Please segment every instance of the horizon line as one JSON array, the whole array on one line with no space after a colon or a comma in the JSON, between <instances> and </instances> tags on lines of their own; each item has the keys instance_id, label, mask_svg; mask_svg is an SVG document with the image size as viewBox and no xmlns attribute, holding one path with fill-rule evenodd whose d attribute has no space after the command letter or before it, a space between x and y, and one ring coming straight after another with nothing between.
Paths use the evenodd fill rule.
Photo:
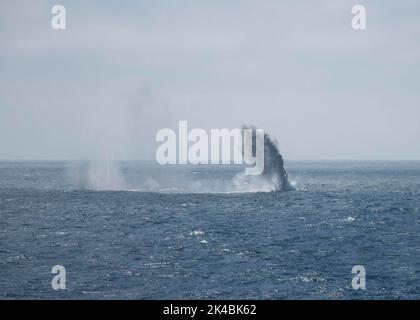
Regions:
<instances>
[{"instance_id":1,"label":"horizon line","mask_svg":"<svg viewBox=\"0 0 420 320\"><path fill-rule=\"evenodd\" d=\"M374 158L365 158L367 159L359 158L332 158L318 159L314 158L312 159L306 158L308 159L298 158L286 159L283 157L285 163L290 162L301 162L305 161L312 162L323 162L321 161L330 162L332 161L337 162L342 162L349 161L360 162L364 161L368 162L371 161L392 162L396 162L400 161L403 162L410 161L415 162L420 161L420 159L412 159L402 158L396 159ZM33 158L35 159L27 158L16 159L8 158L0 158L0 162L88 162L107 161L103 159L63 159L41 158ZM114 160L111 160L111 162L155 162L157 163L155 159L118 159ZM197 164L200 165L213 165L210 163L208 164ZM194 165L189 163L186 165Z\"/></svg>"}]
</instances>

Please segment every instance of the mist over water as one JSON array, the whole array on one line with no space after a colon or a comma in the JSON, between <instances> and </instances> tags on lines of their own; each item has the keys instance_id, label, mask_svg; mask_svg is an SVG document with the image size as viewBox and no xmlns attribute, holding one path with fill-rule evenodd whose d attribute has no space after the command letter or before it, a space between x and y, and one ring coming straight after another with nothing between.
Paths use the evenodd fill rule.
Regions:
<instances>
[{"instance_id":1,"label":"mist over water","mask_svg":"<svg viewBox=\"0 0 420 320\"><path fill-rule=\"evenodd\" d=\"M109 161L103 162L93 162L89 163L87 174L87 188L95 190L122 190L126 189L126 184L125 179L121 171L120 167L118 163Z\"/></svg>"},{"instance_id":2,"label":"mist over water","mask_svg":"<svg viewBox=\"0 0 420 320\"><path fill-rule=\"evenodd\" d=\"M290 184L287 173L284 167L284 162L275 141L268 134L264 134L264 170L259 176L246 175L244 165L159 165L155 163L134 162L126 163L113 160L107 156L105 160L97 160L73 166L69 173L74 188L101 191L127 191L173 193L237 193L260 192L273 192L294 190L294 187ZM254 147L257 139L254 135Z\"/></svg>"},{"instance_id":3,"label":"mist over water","mask_svg":"<svg viewBox=\"0 0 420 320\"><path fill-rule=\"evenodd\" d=\"M70 184L74 189L83 190L110 191L127 190L127 186L124 175L121 169L121 163L114 161L105 160L101 161L95 161L72 163L67 164L67 176Z\"/></svg>"}]
</instances>

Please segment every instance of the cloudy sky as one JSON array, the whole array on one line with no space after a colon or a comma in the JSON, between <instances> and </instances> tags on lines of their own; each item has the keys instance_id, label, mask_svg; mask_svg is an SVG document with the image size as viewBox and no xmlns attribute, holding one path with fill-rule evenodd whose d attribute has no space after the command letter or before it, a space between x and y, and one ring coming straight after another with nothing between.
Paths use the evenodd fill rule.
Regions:
<instances>
[{"instance_id":1,"label":"cloudy sky","mask_svg":"<svg viewBox=\"0 0 420 320\"><path fill-rule=\"evenodd\" d=\"M31 1L1 0L0 9L0 159L88 159L108 156L118 159L153 159L156 148L155 135L158 128L169 127L176 129L178 120L187 120L190 128L235 128L247 123L264 129L276 138L286 159L420 159L420 2L415 0L389 1L384 0L336 1L327 0L271 1L224 0L120 1ZM351 7L356 4L364 4L367 10L367 30L357 32L351 28ZM56 4L64 5L67 13L67 29L62 31L51 30L51 7Z\"/></svg>"}]
</instances>

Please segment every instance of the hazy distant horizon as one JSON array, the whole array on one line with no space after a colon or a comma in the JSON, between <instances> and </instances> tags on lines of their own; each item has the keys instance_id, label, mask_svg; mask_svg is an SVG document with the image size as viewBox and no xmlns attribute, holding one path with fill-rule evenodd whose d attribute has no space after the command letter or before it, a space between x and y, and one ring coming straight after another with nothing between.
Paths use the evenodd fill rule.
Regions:
<instances>
[{"instance_id":1,"label":"hazy distant horizon","mask_svg":"<svg viewBox=\"0 0 420 320\"><path fill-rule=\"evenodd\" d=\"M420 159L290 159L284 158L285 163L286 167L288 162L420 162ZM62 162L66 162L70 163L75 162L82 162L107 161L105 160L79 159L40 159L14 159L2 158L0 162ZM162 166L154 160L150 159L117 159L110 162L119 163L129 162L152 163L158 166ZM209 166L217 166L217 164L186 164L186 166L192 166L202 167ZM162 165L167 167L174 166L178 166L179 164L169 165ZM239 164L235 164L235 166L244 166ZM222 166L226 164L220 164Z\"/></svg>"},{"instance_id":2,"label":"hazy distant horizon","mask_svg":"<svg viewBox=\"0 0 420 320\"><path fill-rule=\"evenodd\" d=\"M0 223L0 299L161 300L149 309L157 318L244 315L272 312L257 300L396 300L420 298L419 258L420 236L420 0L315 0L264 0L125 0L111 1L89 0L0 0ZM199 301L216 301L201 309ZM194 300L189 304L172 300Z\"/></svg>"}]
</instances>

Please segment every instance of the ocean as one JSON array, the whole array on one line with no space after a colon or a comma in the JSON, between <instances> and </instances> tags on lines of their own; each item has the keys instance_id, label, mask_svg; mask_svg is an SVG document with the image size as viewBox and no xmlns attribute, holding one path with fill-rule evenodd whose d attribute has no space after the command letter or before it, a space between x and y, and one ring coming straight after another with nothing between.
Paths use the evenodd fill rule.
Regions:
<instances>
[{"instance_id":1,"label":"ocean","mask_svg":"<svg viewBox=\"0 0 420 320\"><path fill-rule=\"evenodd\" d=\"M285 161L289 179L295 190L272 192L232 188L232 182L242 169L235 166L163 166L139 162L125 162L111 167L91 166L74 162L2 162L0 168L0 298L7 299L323 299L420 299L420 162L338 161ZM66 290L53 290L51 269L54 265L63 265L66 271ZM362 265L366 271L366 289L352 289L352 267Z\"/></svg>"}]
</instances>

